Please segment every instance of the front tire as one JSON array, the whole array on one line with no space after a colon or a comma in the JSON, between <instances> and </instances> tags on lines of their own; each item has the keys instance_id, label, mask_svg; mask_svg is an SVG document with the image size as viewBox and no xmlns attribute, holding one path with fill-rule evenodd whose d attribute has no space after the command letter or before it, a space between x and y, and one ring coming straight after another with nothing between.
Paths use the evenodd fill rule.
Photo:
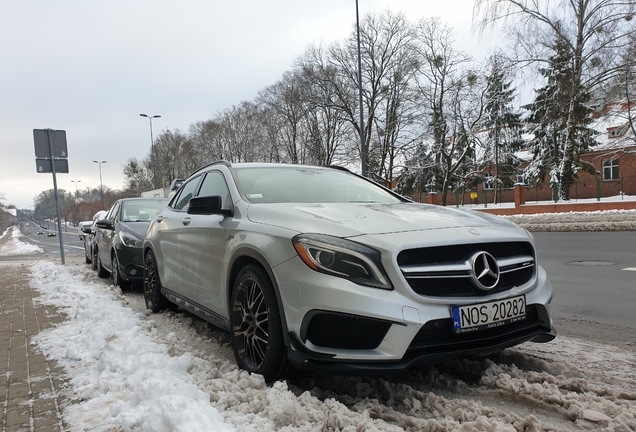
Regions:
<instances>
[{"instance_id":1,"label":"front tire","mask_svg":"<svg viewBox=\"0 0 636 432\"><path fill-rule=\"evenodd\" d=\"M131 282L127 280L123 279L119 271L119 266L117 256L113 251L112 261L111 262L112 266L111 275L114 286L119 286L122 290L126 290L130 288Z\"/></svg>"},{"instance_id":2,"label":"front tire","mask_svg":"<svg viewBox=\"0 0 636 432\"><path fill-rule=\"evenodd\" d=\"M97 274L99 278L106 278L109 276L109 272L103 267L100 255L98 250L97 255L97 265L96 263L97 270Z\"/></svg>"},{"instance_id":3,"label":"front tire","mask_svg":"<svg viewBox=\"0 0 636 432\"><path fill-rule=\"evenodd\" d=\"M161 292L161 287L162 287L157 268L156 260L152 251L148 251L144 260L144 296L146 307L154 313L156 313L167 308L175 310L177 306L167 300Z\"/></svg>"},{"instance_id":4,"label":"front tire","mask_svg":"<svg viewBox=\"0 0 636 432\"><path fill-rule=\"evenodd\" d=\"M92 252L93 256L91 265L92 269L92 270L97 271L97 250L95 249L94 248Z\"/></svg>"},{"instance_id":5,"label":"front tire","mask_svg":"<svg viewBox=\"0 0 636 432\"><path fill-rule=\"evenodd\" d=\"M263 375L267 383L279 379L288 368L288 365L284 343L280 313L273 286L267 274L260 266L249 264L240 271L233 288L231 299L232 310L230 315L231 339L234 352L239 367L253 373L257 373Z\"/></svg>"}]
</instances>

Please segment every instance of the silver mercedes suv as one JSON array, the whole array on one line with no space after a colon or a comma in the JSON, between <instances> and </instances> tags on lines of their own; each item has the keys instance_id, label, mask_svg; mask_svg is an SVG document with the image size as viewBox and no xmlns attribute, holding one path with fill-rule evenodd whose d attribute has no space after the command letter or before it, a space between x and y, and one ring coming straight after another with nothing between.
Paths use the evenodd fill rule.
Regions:
<instances>
[{"instance_id":1,"label":"silver mercedes suv","mask_svg":"<svg viewBox=\"0 0 636 432\"><path fill-rule=\"evenodd\" d=\"M220 161L204 167L185 180L166 208L151 223L144 242L144 294L147 307L154 312L179 306L228 331L238 365L271 381L282 377L290 367L350 374L397 373L411 366L433 364L468 355L483 355L528 341L549 342L556 334L549 313L553 290L544 270L538 264L532 236L525 230L504 219L473 211L414 203L362 177L340 168L280 164L230 163Z\"/></svg>"}]
</instances>

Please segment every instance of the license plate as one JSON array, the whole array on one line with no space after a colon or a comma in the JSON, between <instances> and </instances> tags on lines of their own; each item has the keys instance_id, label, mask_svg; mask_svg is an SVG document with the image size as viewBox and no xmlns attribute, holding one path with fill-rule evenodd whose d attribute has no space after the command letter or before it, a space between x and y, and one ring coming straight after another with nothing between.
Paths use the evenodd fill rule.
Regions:
<instances>
[{"instance_id":1,"label":"license plate","mask_svg":"<svg viewBox=\"0 0 636 432\"><path fill-rule=\"evenodd\" d=\"M451 312L453 320L453 329L456 334L482 330L509 324L526 318L526 307L525 296L520 296L484 303L462 306L455 306L451 308Z\"/></svg>"}]
</instances>

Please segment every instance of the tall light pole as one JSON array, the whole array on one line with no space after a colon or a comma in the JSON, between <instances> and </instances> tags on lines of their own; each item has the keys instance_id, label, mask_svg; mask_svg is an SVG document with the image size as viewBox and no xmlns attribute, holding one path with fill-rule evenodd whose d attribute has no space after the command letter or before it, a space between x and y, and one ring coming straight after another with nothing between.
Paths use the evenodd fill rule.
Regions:
<instances>
[{"instance_id":1,"label":"tall light pole","mask_svg":"<svg viewBox=\"0 0 636 432\"><path fill-rule=\"evenodd\" d=\"M80 180L76 180L78 181L72 180L70 181L74 183L75 183L76 189L76 195L75 200L77 208L77 222L79 222L79 214L78 195L78 183L82 181Z\"/></svg>"},{"instance_id":2,"label":"tall light pole","mask_svg":"<svg viewBox=\"0 0 636 432\"><path fill-rule=\"evenodd\" d=\"M82 181L80 180L76 180L78 181L72 180L71 181L71 182L75 183L76 189L76 201L77 203L78 193L78 183Z\"/></svg>"},{"instance_id":3,"label":"tall light pole","mask_svg":"<svg viewBox=\"0 0 636 432\"><path fill-rule=\"evenodd\" d=\"M98 164L99 168L100 180L100 189L102 206L102 210L104 210L104 201L103 186L102 179L101 164L103 163L107 163L107 161L100 161L94 160L93 162Z\"/></svg>"},{"instance_id":4,"label":"tall light pole","mask_svg":"<svg viewBox=\"0 0 636 432\"><path fill-rule=\"evenodd\" d=\"M155 152L153 135L152 126L152 119L155 118L160 118L161 116L162 115L157 115L149 116L146 114L140 114L140 116L148 118L150 123L151 148L152 152L153 161L154 181L154 188L156 191L157 187L157 169Z\"/></svg>"}]
</instances>

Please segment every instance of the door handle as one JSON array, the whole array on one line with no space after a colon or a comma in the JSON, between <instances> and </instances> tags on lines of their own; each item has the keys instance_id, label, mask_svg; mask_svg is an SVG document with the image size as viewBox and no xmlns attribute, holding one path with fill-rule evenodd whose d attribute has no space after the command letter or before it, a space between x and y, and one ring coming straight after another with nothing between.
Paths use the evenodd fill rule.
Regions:
<instances>
[{"instance_id":1,"label":"door handle","mask_svg":"<svg viewBox=\"0 0 636 432\"><path fill-rule=\"evenodd\" d=\"M182 224L185 226L189 225L191 222L191 218L189 217L185 217L187 218L182 219Z\"/></svg>"}]
</instances>

